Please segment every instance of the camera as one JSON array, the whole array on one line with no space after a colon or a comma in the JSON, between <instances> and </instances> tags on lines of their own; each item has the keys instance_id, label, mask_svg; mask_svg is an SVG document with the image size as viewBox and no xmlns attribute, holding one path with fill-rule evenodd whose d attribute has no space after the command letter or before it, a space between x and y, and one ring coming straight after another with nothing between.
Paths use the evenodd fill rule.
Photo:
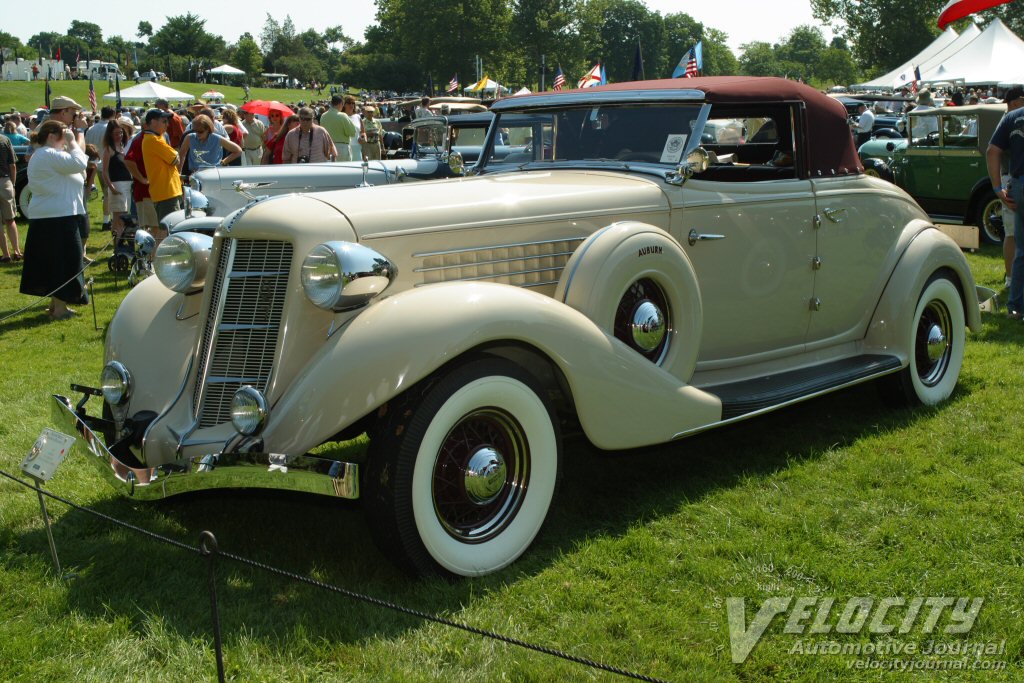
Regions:
<instances>
[{"instance_id":1,"label":"camera","mask_svg":"<svg viewBox=\"0 0 1024 683\"><path fill-rule=\"evenodd\" d=\"M297 162L298 163L309 163L309 156L305 155L303 155L298 157Z\"/></svg>"}]
</instances>

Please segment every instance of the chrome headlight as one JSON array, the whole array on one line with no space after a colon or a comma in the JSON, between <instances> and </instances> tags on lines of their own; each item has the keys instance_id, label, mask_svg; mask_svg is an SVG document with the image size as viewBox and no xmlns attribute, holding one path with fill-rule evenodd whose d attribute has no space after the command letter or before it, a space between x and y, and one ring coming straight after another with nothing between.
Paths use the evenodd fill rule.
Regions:
<instances>
[{"instance_id":1,"label":"chrome headlight","mask_svg":"<svg viewBox=\"0 0 1024 683\"><path fill-rule=\"evenodd\" d=\"M101 377L101 387L104 400L112 406L120 405L126 402L130 398L132 381L131 375L125 366L117 361L111 361L104 367Z\"/></svg>"},{"instance_id":2,"label":"chrome headlight","mask_svg":"<svg viewBox=\"0 0 1024 683\"><path fill-rule=\"evenodd\" d=\"M198 210L207 211L209 204L209 199L197 188L185 188L185 192L188 193L188 201L192 210ZM195 180L193 181L201 186L201 181Z\"/></svg>"},{"instance_id":3,"label":"chrome headlight","mask_svg":"<svg viewBox=\"0 0 1024 683\"><path fill-rule=\"evenodd\" d=\"M152 255L156 245L155 238L147 231L143 229L136 230L134 241L135 245L135 251L138 256L147 258Z\"/></svg>"},{"instance_id":4,"label":"chrome headlight","mask_svg":"<svg viewBox=\"0 0 1024 683\"><path fill-rule=\"evenodd\" d=\"M245 436L252 436L259 433L265 426L269 411L265 397L256 389L250 386L242 386L233 396L231 403L231 421L237 432Z\"/></svg>"},{"instance_id":5,"label":"chrome headlight","mask_svg":"<svg viewBox=\"0 0 1024 683\"><path fill-rule=\"evenodd\" d=\"M202 182L198 175L199 174L193 174L190 179L190 187L197 191L202 191Z\"/></svg>"},{"instance_id":6,"label":"chrome headlight","mask_svg":"<svg viewBox=\"0 0 1024 683\"><path fill-rule=\"evenodd\" d=\"M204 285L213 239L209 236L193 232L180 232L172 235L164 240L157 249L153 264L156 275L165 286L176 292L187 292L201 289Z\"/></svg>"},{"instance_id":7,"label":"chrome headlight","mask_svg":"<svg viewBox=\"0 0 1024 683\"><path fill-rule=\"evenodd\" d=\"M301 276L303 288L310 301L319 307L329 310L338 311L350 310L364 305L387 288L397 275L397 268L387 259L376 251L355 243L334 241L321 244L314 248L303 262Z\"/></svg>"}]
</instances>

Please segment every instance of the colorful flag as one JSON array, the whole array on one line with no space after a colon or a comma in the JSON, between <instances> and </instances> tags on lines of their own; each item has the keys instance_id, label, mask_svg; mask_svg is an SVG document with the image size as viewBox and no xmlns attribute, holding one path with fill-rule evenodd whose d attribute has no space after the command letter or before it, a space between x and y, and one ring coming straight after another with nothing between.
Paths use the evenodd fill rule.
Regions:
<instances>
[{"instance_id":1,"label":"colorful flag","mask_svg":"<svg viewBox=\"0 0 1024 683\"><path fill-rule=\"evenodd\" d=\"M964 18L972 14L1004 4L1008 3L1012 0L950 0L942 9L938 18L938 27L944 30L950 23Z\"/></svg>"},{"instance_id":2,"label":"colorful flag","mask_svg":"<svg viewBox=\"0 0 1024 683\"><path fill-rule=\"evenodd\" d=\"M578 82L577 88L586 88L596 86L602 84L602 75L601 64L599 62L581 78Z\"/></svg>"},{"instance_id":3,"label":"colorful flag","mask_svg":"<svg viewBox=\"0 0 1024 683\"><path fill-rule=\"evenodd\" d=\"M56 53L56 57L55 61L61 61L61 47L59 44Z\"/></svg>"},{"instance_id":4,"label":"colorful flag","mask_svg":"<svg viewBox=\"0 0 1024 683\"><path fill-rule=\"evenodd\" d=\"M553 90L558 91L564 87L566 83L566 79L564 74L559 64L554 80L553 85Z\"/></svg>"},{"instance_id":5,"label":"colorful flag","mask_svg":"<svg viewBox=\"0 0 1024 683\"><path fill-rule=\"evenodd\" d=\"M459 82L457 72L449 82L446 91L450 93L458 90Z\"/></svg>"},{"instance_id":6,"label":"colorful flag","mask_svg":"<svg viewBox=\"0 0 1024 683\"><path fill-rule=\"evenodd\" d=\"M91 110L94 114L97 110L97 102L93 79L93 73L90 69L89 80L89 94L88 96Z\"/></svg>"},{"instance_id":7,"label":"colorful flag","mask_svg":"<svg viewBox=\"0 0 1024 683\"><path fill-rule=\"evenodd\" d=\"M49 80L50 80L50 75L48 69L45 83L45 87L44 98L46 110L50 108L50 98L52 93Z\"/></svg>"},{"instance_id":8,"label":"colorful flag","mask_svg":"<svg viewBox=\"0 0 1024 683\"><path fill-rule=\"evenodd\" d=\"M116 103L116 108L119 113L122 107L121 93L119 83L119 72L115 72Z\"/></svg>"},{"instance_id":9,"label":"colorful flag","mask_svg":"<svg viewBox=\"0 0 1024 683\"><path fill-rule=\"evenodd\" d=\"M684 77L688 78L693 77L697 77L702 67L702 42L698 41L696 45L687 52L673 71L672 78Z\"/></svg>"}]
</instances>

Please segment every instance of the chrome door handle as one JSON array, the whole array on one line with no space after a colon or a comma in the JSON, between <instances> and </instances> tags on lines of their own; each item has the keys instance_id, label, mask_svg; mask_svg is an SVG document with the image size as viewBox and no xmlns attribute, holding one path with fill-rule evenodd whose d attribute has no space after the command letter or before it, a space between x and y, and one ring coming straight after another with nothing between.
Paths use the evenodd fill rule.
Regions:
<instances>
[{"instance_id":1,"label":"chrome door handle","mask_svg":"<svg viewBox=\"0 0 1024 683\"><path fill-rule=\"evenodd\" d=\"M843 219L839 217L839 215L846 212L847 208L841 208L837 209L825 208L822 212L828 219L835 223L841 223Z\"/></svg>"},{"instance_id":2,"label":"chrome door handle","mask_svg":"<svg viewBox=\"0 0 1024 683\"><path fill-rule=\"evenodd\" d=\"M688 242L691 247L699 241L704 241L725 239L726 236L722 234L708 234L698 233L695 229L691 229L688 234Z\"/></svg>"}]
</instances>

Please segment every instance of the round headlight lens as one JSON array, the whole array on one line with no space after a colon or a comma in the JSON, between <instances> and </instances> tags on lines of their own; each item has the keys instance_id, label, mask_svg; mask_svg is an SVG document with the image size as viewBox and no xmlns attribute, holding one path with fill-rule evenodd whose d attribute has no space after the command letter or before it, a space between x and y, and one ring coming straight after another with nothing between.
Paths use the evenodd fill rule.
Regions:
<instances>
[{"instance_id":1,"label":"round headlight lens","mask_svg":"<svg viewBox=\"0 0 1024 683\"><path fill-rule=\"evenodd\" d=\"M302 284L306 294L312 303L320 307L330 309L338 299L341 292L342 285L340 264L334 250L327 244L321 244L314 248L303 262L301 273Z\"/></svg>"},{"instance_id":2,"label":"round headlight lens","mask_svg":"<svg viewBox=\"0 0 1024 683\"><path fill-rule=\"evenodd\" d=\"M251 436L259 433L265 425L268 413L267 403L263 395L256 389L250 386L244 386L234 394L231 404L231 420L236 431L245 436Z\"/></svg>"},{"instance_id":3,"label":"round headlight lens","mask_svg":"<svg viewBox=\"0 0 1024 683\"><path fill-rule=\"evenodd\" d=\"M129 399L131 391L131 376L126 367L118 361L111 361L104 367L101 377L101 387L104 400L111 405L120 405Z\"/></svg>"},{"instance_id":4,"label":"round headlight lens","mask_svg":"<svg viewBox=\"0 0 1024 683\"><path fill-rule=\"evenodd\" d=\"M182 232L171 236L164 240L157 249L153 262L155 273L162 283L170 289L177 292L185 292L200 288L204 285L209 255L212 248L212 238L206 235L190 232Z\"/></svg>"}]
</instances>

